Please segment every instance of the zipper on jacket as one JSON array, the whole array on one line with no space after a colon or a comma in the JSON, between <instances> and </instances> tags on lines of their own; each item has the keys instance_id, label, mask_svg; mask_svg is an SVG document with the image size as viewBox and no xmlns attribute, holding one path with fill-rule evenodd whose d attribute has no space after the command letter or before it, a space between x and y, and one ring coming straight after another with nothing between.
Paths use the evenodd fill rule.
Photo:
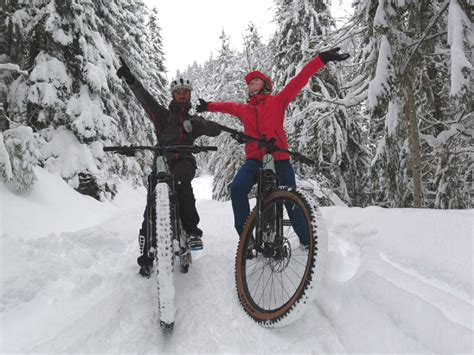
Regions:
<instances>
[{"instance_id":1,"label":"zipper on jacket","mask_svg":"<svg viewBox=\"0 0 474 355\"><path fill-rule=\"evenodd\" d=\"M183 140L185 138L185 134L183 126L184 118L184 110L181 110L180 113L179 118L178 129L180 130L180 134L178 138L178 142L176 143L180 144ZM175 159L178 160L179 158L179 153L175 153Z\"/></svg>"},{"instance_id":2,"label":"zipper on jacket","mask_svg":"<svg viewBox=\"0 0 474 355\"><path fill-rule=\"evenodd\" d=\"M256 104L254 107L255 112L256 124L257 133L258 132L260 136L257 138L261 139L262 137L262 133L260 131L258 123L258 112ZM260 156L260 161L264 160L263 159L262 148L263 147L259 146Z\"/></svg>"}]
</instances>

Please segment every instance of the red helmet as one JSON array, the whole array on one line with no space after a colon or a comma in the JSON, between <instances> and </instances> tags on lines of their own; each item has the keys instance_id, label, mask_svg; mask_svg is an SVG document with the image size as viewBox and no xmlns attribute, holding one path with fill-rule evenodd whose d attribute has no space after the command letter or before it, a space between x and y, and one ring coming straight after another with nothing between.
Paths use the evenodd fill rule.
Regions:
<instances>
[{"instance_id":1,"label":"red helmet","mask_svg":"<svg viewBox=\"0 0 474 355\"><path fill-rule=\"evenodd\" d=\"M249 73L244 77L244 78L247 84L248 85L252 79L257 78L259 78L264 81L269 92L273 91L272 90L272 83L270 79L260 71L253 71Z\"/></svg>"}]
</instances>

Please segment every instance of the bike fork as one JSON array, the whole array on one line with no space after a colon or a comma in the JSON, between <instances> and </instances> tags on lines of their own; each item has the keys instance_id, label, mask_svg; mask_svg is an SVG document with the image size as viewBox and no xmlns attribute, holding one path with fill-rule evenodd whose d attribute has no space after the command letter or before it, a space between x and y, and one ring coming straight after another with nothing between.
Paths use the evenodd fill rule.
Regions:
<instances>
[{"instance_id":1,"label":"bike fork","mask_svg":"<svg viewBox=\"0 0 474 355\"><path fill-rule=\"evenodd\" d=\"M267 210L263 211L263 201L267 194L274 190L277 186L277 179L275 165L273 156L270 154L265 154L262 162L263 168L259 171L258 180L257 200L256 233L256 238L257 246L262 246L263 242L268 246L272 247L276 245L281 241L283 232L282 213L281 206L273 205L267 208Z\"/></svg>"},{"instance_id":2,"label":"bike fork","mask_svg":"<svg viewBox=\"0 0 474 355\"><path fill-rule=\"evenodd\" d=\"M148 258L154 259L156 252L156 227L155 223L156 199L155 197L156 191L157 178L155 174L151 173L148 177L147 209L146 223L147 225L145 238L143 247L142 254Z\"/></svg>"}]
</instances>

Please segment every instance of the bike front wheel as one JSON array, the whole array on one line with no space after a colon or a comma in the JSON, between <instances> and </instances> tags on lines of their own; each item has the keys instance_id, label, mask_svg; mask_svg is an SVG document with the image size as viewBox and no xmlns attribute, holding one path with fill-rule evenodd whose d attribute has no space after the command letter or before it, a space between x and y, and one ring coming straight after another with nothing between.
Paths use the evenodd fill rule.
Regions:
<instances>
[{"instance_id":1,"label":"bike front wheel","mask_svg":"<svg viewBox=\"0 0 474 355\"><path fill-rule=\"evenodd\" d=\"M174 255L172 242L173 238L173 231L171 218L170 195L170 189L167 183L161 182L156 185L155 195L156 199L156 225L157 247L157 271L158 283L157 287L158 291L158 313L160 321L160 326L165 329L172 329L174 325L175 313L175 292L173 266Z\"/></svg>"},{"instance_id":2,"label":"bike front wheel","mask_svg":"<svg viewBox=\"0 0 474 355\"><path fill-rule=\"evenodd\" d=\"M247 314L260 324L269 327L284 326L299 318L305 308L315 297L315 289L322 275L327 246L327 232L320 212L314 200L302 191L287 187L280 187L268 195L263 201L261 215L263 220L262 241L256 240L257 207L252 211L247 220L240 238L236 259L235 270L236 287L240 302Z\"/></svg>"}]
</instances>

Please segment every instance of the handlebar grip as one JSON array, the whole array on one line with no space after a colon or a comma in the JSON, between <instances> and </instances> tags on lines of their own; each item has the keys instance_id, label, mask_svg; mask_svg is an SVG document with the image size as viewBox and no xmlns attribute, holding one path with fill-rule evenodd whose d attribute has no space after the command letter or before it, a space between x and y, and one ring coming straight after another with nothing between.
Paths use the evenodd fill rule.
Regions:
<instances>
[{"instance_id":1,"label":"handlebar grip","mask_svg":"<svg viewBox=\"0 0 474 355\"><path fill-rule=\"evenodd\" d=\"M218 124L221 130L229 133L237 134L241 134L242 133L236 130L220 124Z\"/></svg>"},{"instance_id":2,"label":"handlebar grip","mask_svg":"<svg viewBox=\"0 0 474 355\"><path fill-rule=\"evenodd\" d=\"M200 147L202 150L207 151L217 151L218 149L218 147L216 146L204 146Z\"/></svg>"},{"instance_id":3,"label":"handlebar grip","mask_svg":"<svg viewBox=\"0 0 474 355\"><path fill-rule=\"evenodd\" d=\"M132 157L135 156L135 151L132 147L116 146L112 146L110 147L103 147L103 151L106 152L114 152L123 155Z\"/></svg>"}]
</instances>

